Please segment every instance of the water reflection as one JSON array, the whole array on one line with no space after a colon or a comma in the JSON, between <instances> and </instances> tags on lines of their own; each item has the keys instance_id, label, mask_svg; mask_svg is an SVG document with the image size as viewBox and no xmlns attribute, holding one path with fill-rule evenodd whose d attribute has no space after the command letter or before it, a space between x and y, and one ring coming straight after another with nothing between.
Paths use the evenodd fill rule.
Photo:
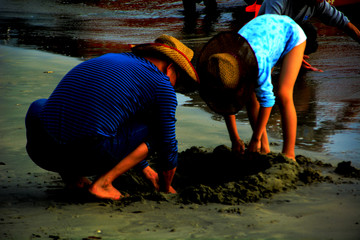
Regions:
<instances>
[{"instance_id":1,"label":"water reflection","mask_svg":"<svg viewBox=\"0 0 360 240\"><path fill-rule=\"evenodd\" d=\"M136 0L122 1L100 0L54 0L50 1L40 0L26 0L12 1L0 0L1 7L0 12L0 35L3 45L30 47L55 53L77 57L88 58L101 55L107 52L120 52L127 51L127 43L141 43L151 41L161 34L166 32L182 39L187 39L191 40L206 37L210 37L218 31L232 29L232 22L239 22L237 17L232 21L232 13L236 16L241 16L239 8L244 8L245 2L235 0L223 1L215 11L206 11L204 6L199 6L197 11L193 14L186 14L183 9L182 1L176 0Z\"/></svg>"},{"instance_id":2,"label":"water reflection","mask_svg":"<svg viewBox=\"0 0 360 240\"><path fill-rule=\"evenodd\" d=\"M103 1L99 0L87 1L72 0L64 1L57 1L26 0L17 2L1 1L2 8L1 13L1 38L4 44L15 46L31 46L39 49L72 56L87 58L101 55L107 52L126 52L128 43L138 43L151 41L170 27L180 30L183 23L178 11L180 7L172 3L181 3L174 1L155 1Z\"/></svg>"},{"instance_id":3,"label":"water reflection","mask_svg":"<svg viewBox=\"0 0 360 240\"><path fill-rule=\"evenodd\" d=\"M245 2L236 0L218 0L217 10L207 11L203 5L198 5L195 13L189 14L184 13L181 0L131 0L127 1L95 0L24 0L12 1L0 0L0 42L5 45L27 47L85 59L101 55L108 52L123 52L128 50L128 43L141 43L151 41L164 32L181 39L197 52L208 39L219 31L226 30L237 30L247 21L252 18L251 14L244 12ZM335 28L330 28L315 22L319 35L319 48L317 53L311 55L310 63L324 70L324 73L304 72L300 75L295 87L294 99L298 115L298 133L297 146L301 148L319 151L338 151L339 142L344 142L344 135L360 135L360 46ZM282 140L279 111L275 106L270 120L268 130L271 136L276 139ZM196 92L186 94L192 99L186 102L185 106L198 107L210 112ZM360 145L359 137L352 137L353 145L349 146L340 145L343 150L353 151L354 147ZM240 122L248 123L246 111L241 111L236 115ZM349 10L349 17L353 22L358 23L359 15ZM223 121L221 116L212 113L213 119ZM355 159L359 152L350 155Z\"/></svg>"}]
</instances>

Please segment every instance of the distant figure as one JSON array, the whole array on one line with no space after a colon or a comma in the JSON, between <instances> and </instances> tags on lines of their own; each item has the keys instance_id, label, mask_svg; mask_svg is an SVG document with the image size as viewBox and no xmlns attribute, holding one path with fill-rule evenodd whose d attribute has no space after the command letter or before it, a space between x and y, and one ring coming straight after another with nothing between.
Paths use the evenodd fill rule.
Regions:
<instances>
[{"instance_id":1,"label":"distant figure","mask_svg":"<svg viewBox=\"0 0 360 240\"><path fill-rule=\"evenodd\" d=\"M309 54L315 52L317 49L317 33L315 29L308 21L313 17L317 18L326 25L337 27L345 32L356 41L360 43L360 32L357 27L353 25L345 15L330 4L324 0L264 0L258 14L259 16L265 14L272 14L285 15L290 17L302 27L307 35L308 39L308 43L304 54ZM318 70L305 63L304 61L304 66L314 70Z\"/></svg>"},{"instance_id":2,"label":"distant figure","mask_svg":"<svg viewBox=\"0 0 360 240\"><path fill-rule=\"evenodd\" d=\"M59 173L66 184L71 187L86 188L94 195L100 198L118 200L124 196L111 184L115 179L136 165L152 183L156 189L171 193L177 193L171 185L177 166L177 142L175 134L175 113L177 102L174 84L184 76L199 81L196 72L190 61L194 52L174 37L162 35L154 43L135 45L130 53L110 53L84 62L76 66L65 75L48 99L41 99L32 103L26 116L27 142L27 151L32 160L42 168ZM159 153L162 177L150 167L145 158L154 151ZM93 184L86 176L99 175Z\"/></svg>"},{"instance_id":3,"label":"distant figure","mask_svg":"<svg viewBox=\"0 0 360 240\"><path fill-rule=\"evenodd\" d=\"M270 14L266 14L255 18L242 27L238 33L228 32L221 33L212 38L201 50L198 60L197 69L200 79L200 95L212 110L224 116L232 145L233 152L243 154L245 150L245 146L237 131L235 115L245 104L253 132L247 151L266 154L270 152L266 129L267 124L272 108L275 103L275 98L280 107L283 135L283 152L287 157L295 160L295 147L297 124L297 117L293 99L293 90L302 62L306 41L306 36L302 29L290 17ZM271 77L272 68L277 64L281 66L279 79L274 83Z\"/></svg>"},{"instance_id":4,"label":"distant figure","mask_svg":"<svg viewBox=\"0 0 360 240\"><path fill-rule=\"evenodd\" d=\"M203 1L207 11L213 11L217 9L217 4L216 0L181 0L183 1L183 5L185 14L194 14L196 11L196 5L197 3L201 3Z\"/></svg>"}]
</instances>

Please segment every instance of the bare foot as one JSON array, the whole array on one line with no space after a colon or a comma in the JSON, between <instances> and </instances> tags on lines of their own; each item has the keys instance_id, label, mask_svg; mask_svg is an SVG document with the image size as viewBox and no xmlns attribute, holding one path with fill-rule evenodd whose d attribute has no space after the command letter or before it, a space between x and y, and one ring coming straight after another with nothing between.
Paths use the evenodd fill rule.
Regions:
<instances>
[{"instance_id":1,"label":"bare foot","mask_svg":"<svg viewBox=\"0 0 360 240\"><path fill-rule=\"evenodd\" d=\"M309 56L305 55L303 57L302 67L307 70L315 71L319 72L323 72L323 70L319 69L314 67L305 60L305 59L309 59Z\"/></svg>"},{"instance_id":2,"label":"bare foot","mask_svg":"<svg viewBox=\"0 0 360 240\"><path fill-rule=\"evenodd\" d=\"M95 196L99 198L104 199L119 200L124 197L116 188L111 185L113 184L102 184L101 181L96 181L94 184L89 187L89 192Z\"/></svg>"}]
</instances>

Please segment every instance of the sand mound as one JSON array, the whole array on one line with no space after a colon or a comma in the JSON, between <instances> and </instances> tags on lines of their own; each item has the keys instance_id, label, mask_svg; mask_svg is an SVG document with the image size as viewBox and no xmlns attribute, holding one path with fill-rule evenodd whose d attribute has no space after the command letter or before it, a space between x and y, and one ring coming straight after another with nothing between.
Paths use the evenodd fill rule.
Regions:
<instances>
[{"instance_id":1,"label":"sand mound","mask_svg":"<svg viewBox=\"0 0 360 240\"><path fill-rule=\"evenodd\" d=\"M52 192L54 199L59 199L83 202L94 201L102 201L106 204L110 203L119 206L125 206L137 201L170 201L176 203L187 204L194 203L198 204L215 203L234 205L249 202L255 202L262 198L268 198L275 194L309 184L323 182L344 182L345 178L360 178L360 170L351 166L351 162L340 162L336 168L330 164L326 164L301 155L296 156L296 162L278 153L271 153L266 155L246 153L242 156L235 156L228 147L221 145L212 150L201 147L193 147L180 153L178 158L179 164L173 183L174 187L179 194L166 194L155 191L152 185L134 168L121 176L114 182L114 186L122 193L129 196L120 201L100 200L89 195L87 191L83 192ZM154 156L149 161L152 168L157 169L158 158Z\"/></svg>"},{"instance_id":2,"label":"sand mound","mask_svg":"<svg viewBox=\"0 0 360 240\"><path fill-rule=\"evenodd\" d=\"M232 205L249 202L255 202L262 198L267 198L276 193L285 191L296 188L303 185L326 181L332 182L332 174L340 174L349 177L359 177L359 171L355 168L351 167L351 163L347 162L340 163L336 169L331 164L325 164L320 161L316 161L304 156L298 155L295 162L285 157L281 154L271 153L267 155L255 154L246 154L240 157L233 155L228 147L221 145L214 149L207 149L200 147L193 147L183 152L179 153L179 166L175 176L173 185L179 194L170 197L172 201L183 203L195 203L199 204L214 203L228 204ZM131 196L117 203L121 205L144 200L165 201L169 201L169 195L156 192L148 182L139 174L133 170L122 176L116 181L115 185L122 193L126 193ZM150 161L156 170L156 157Z\"/></svg>"},{"instance_id":3,"label":"sand mound","mask_svg":"<svg viewBox=\"0 0 360 240\"><path fill-rule=\"evenodd\" d=\"M224 146L219 146L212 152L207 152L197 148L193 148L181 153L179 163L180 167L178 173L181 183L185 183L179 195L181 201L188 203L192 202L202 204L212 202L227 204L237 204L247 202L253 202L263 198L269 197L275 193L284 191L295 188L302 184L325 181L330 181L331 179L322 175L320 170L315 170L316 164L309 159L303 156L297 156L297 163L279 154L272 153L267 155L253 154L246 154L241 157L236 157L232 154L230 149Z\"/></svg>"}]
</instances>

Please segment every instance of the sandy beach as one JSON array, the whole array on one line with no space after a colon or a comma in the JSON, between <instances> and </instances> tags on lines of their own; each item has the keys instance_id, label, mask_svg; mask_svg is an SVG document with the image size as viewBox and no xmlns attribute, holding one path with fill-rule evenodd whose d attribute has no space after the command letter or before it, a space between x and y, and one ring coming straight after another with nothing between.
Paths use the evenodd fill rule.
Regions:
<instances>
[{"instance_id":1,"label":"sandy beach","mask_svg":"<svg viewBox=\"0 0 360 240\"><path fill-rule=\"evenodd\" d=\"M196 203L180 203L175 196L161 195L158 200L148 199L136 199L125 204L84 198L73 193L66 192L58 175L41 169L32 162L27 155L24 147L26 142L25 138L24 117L31 101L37 98L46 97L64 74L73 66L80 62L76 59L38 51L0 46L2 71L1 94L1 180L0 202L1 206L1 239L291 239L357 239L360 233L360 182L358 178L346 178L333 173L333 168L322 168L322 175L330 174L334 182L324 182L309 184L299 184L296 188L275 194L270 198L265 198L255 202L231 205L215 203L200 204ZM183 123L178 132L182 152L196 142L211 148L214 144L222 142L228 144L226 132L222 122L212 120L210 114L195 108L180 106L178 121ZM185 123L189 121L202 126L195 138L186 144L189 132L194 130L194 125ZM212 140L204 140L206 134L219 136ZM202 119L201 124L195 119L194 114ZM303 151L310 158L313 152ZM186 102L186 96L178 96ZM245 126L240 129L246 133Z\"/></svg>"},{"instance_id":2,"label":"sandy beach","mask_svg":"<svg viewBox=\"0 0 360 240\"><path fill-rule=\"evenodd\" d=\"M311 56L311 64L324 70L324 73L306 72L299 77L295 92L295 101L299 119L297 146L298 163L292 163L276 156L281 151L282 139L279 133L279 116L276 108L269 124L269 135L274 158L267 157L256 160L254 164L239 165L233 162L226 147L231 145L223 119L209 110L196 93L178 94L177 127L180 154L179 171L173 183L179 195L155 193L136 172L130 172L116 184L119 189L130 194L130 198L117 202L94 199L83 193L66 190L58 174L42 170L30 160L25 149L26 140L24 118L30 103L38 98L47 98L60 80L70 69L86 59L107 51L103 49L85 50L67 56L52 49L46 51L41 44L37 45L33 42L14 43L14 38L3 39L0 45L0 239L315 239L357 240L360 236L360 120L360 45L341 32L315 22L319 30L319 50ZM181 33L177 26L183 27L175 11L171 27L164 25L152 27L147 34L127 35L124 41L114 45L119 46L128 41L141 40L155 36L161 31L168 31L179 35L196 50L211 36L204 37L204 33ZM251 135L251 129L243 111L237 115L239 132L247 142ZM215 30L223 30L227 27L225 23L229 14L225 10ZM211 163L202 174L194 174L203 160ZM221 163L222 175L211 177L211 172L217 167L215 163ZM352 161L346 172L339 171L338 163ZM96 8L85 8L89 12L103 14L104 10ZM9 20L16 12L4 11ZM221 9L228 9L226 4L220 2ZM38 11L47 12L44 4ZM75 5L80 9L84 9L84 5ZM176 6L182 3L171 1ZM77 12L78 8L72 8L72 12ZM231 171L224 173L227 166ZM106 36L111 43L112 37Z\"/></svg>"}]
</instances>

